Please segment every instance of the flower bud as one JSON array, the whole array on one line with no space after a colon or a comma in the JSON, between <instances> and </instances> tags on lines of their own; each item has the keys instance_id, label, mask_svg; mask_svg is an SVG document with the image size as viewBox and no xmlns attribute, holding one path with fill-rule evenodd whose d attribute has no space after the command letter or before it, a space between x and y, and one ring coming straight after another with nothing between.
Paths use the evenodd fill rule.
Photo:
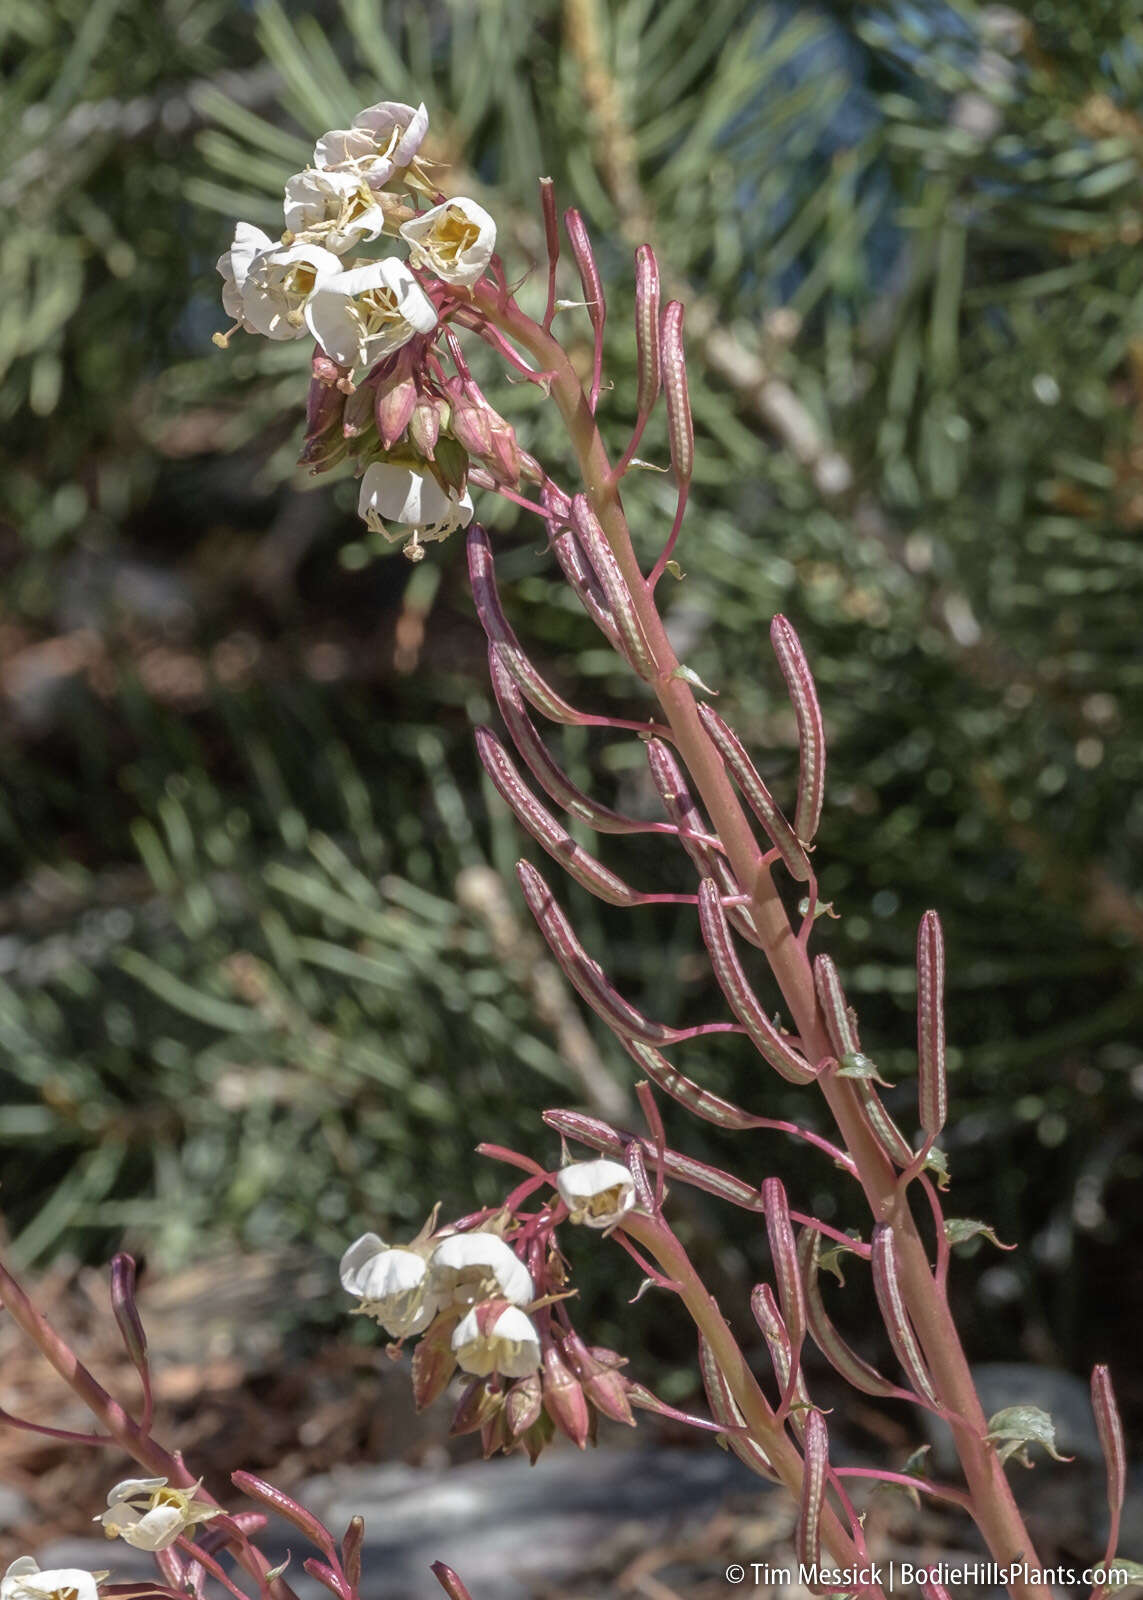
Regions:
<instances>
[{"instance_id":1,"label":"flower bud","mask_svg":"<svg viewBox=\"0 0 1143 1600\"><path fill-rule=\"evenodd\" d=\"M374 423L373 413L374 407L374 390L372 384L364 383L355 389L353 393L346 398L342 418L342 434L347 439L355 439L372 430Z\"/></svg>"},{"instance_id":2,"label":"flower bud","mask_svg":"<svg viewBox=\"0 0 1143 1600\"><path fill-rule=\"evenodd\" d=\"M437 396L421 394L416 401L408 423L409 439L422 456L429 461L435 460L435 451L443 420L447 420L448 410L447 403Z\"/></svg>"},{"instance_id":3,"label":"flower bud","mask_svg":"<svg viewBox=\"0 0 1143 1600\"><path fill-rule=\"evenodd\" d=\"M399 353L380 375L376 384L374 402L375 419L378 433L385 448L390 450L405 433L418 398L410 351L406 348Z\"/></svg>"},{"instance_id":4,"label":"flower bud","mask_svg":"<svg viewBox=\"0 0 1143 1600\"><path fill-rule=\"evenodd\" d=\"M580 1449L584 1448L590 1429L589 1407L581 1384L564 1362L554 1345L547 1345L543 1353L543 1374L542 1387L544 1408L554 1424Z\"/></svg>"},{"instance_id":5,"label":"flower bud","mask_svg":"<svg viewBox=\"0 0 1143 1600\"><path fill-rule=\"evenodd\" d=\"M316 358L307 400L306 430L298 464L309 466L314 473L327 470L343 458L346 452L342 426L346 397L335 385L341 370L322 356L320 373Z\"/></svg>"},{"instance_id":6,"label":"flower bud","mask_svg":"<svg viewBox=\"0 0 1143 1600\"><path fill-rule=\"evenodd\" d=\"M489 1423L506 1401L503 1392L490 1390L486 1378L476 1378L466 1388L454 1412L449 1431L451 1436L458 1436L477 1431Z\"/></svg>"},{"instance_id":7,"label":"flower bud","mask_svg":"<svg viewBox=\"0 0 1143 1600\"><path fill-rule=\"evenodd\" d=\"M492 453L493 443L490 415L487 409L476 404L465 395L459 379L451 379L446 382L450 405L449 431L468 453L484 459Z\"/></svg>"},{"instance_id":8,"label":"flower bud","mask_svg":"<svg viewBox=\"0 0 1143 1600\"><path fill-rule=\"evenodd\" d=\"M508 1392L506 1402L507 1424L512 1437L517 1439L531 1428L541 1414L543 1397L540 1376L532 1374L514 1384Z\"/></svg>"},{"instance_id":9,"label":"flower bud","mask_svg":"<svg viewBox=\"0 0 1143 1600\"><path fill-rule=\"evenodd\" d=\"M451 1316L439 1316L419 1342L412 1358L412 1383L416 1410L423 1410L443 1393L457 1367L457 1361L452 1349L451 1341L455 1323Z\"/></svg>"}]
</instances>

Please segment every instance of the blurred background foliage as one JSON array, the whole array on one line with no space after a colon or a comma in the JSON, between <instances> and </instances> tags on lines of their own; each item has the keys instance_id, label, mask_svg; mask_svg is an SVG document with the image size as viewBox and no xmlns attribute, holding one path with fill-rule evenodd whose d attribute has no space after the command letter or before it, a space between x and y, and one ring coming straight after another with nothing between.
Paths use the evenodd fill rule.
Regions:
<instances>
[{"instance_id":1,"label":"blurred background foliage","mask_svg":"<svg viewBox=\"0 0 1143 1600\"><path fill-rule=\"evenodd\" d=\"M592 226L609 297L607 432L620 449L633 411L631 249L651 237L687 316L699 467L669 614L674 636L782 793L796 765L792 721L764 641L772 612L791 615L815 665L830 735L831 779L816 863L839 918L822 924L903 1121L912 1118L913 937L922 909L941 908L950 952L952 1214L986 1217L1019 1254L981 1252L957 1280L972 1353L1086 1366L1122 1354L1125 1405L1143 1415L1133 1332L1143 1311L1135 1187L1143 1174L1140 609L1143 602L1143 23L1123 0L1036 0L1035 5L651 0L268 0L252 9L215 0L11 0L0 23L5 230L0 241L0 554L4 777L0 808L0 1150L11 1251L32 1266L65 1251L100 1260L123 1238L171 1264L227 1247L336 1253L359 1230L412 1231L438 1197L453 1214L495 1199L503 1174L470 1154L481 1137L557 1158L537 1108L577 1102L625 1116L630 1067L606 1032L580 1020L524 925L510 870L521 841L480 778L468 726L492 713L457 540L415 570L362 544L352 486L295 474L308 350L241 339L222 355L215 261L237 216L275 229L282 181L306 161L314 137L380 97L429 102L434 155L496 213L509 276L526 275L542 252L534 183L545 172ZM623 708L638 699L553 573L536 528L509 506L487 506L513 619L570 697ZM670 1022L715 1014L690 915L615 912L567 891L577 927L632 1001ZM639 746L562 731L553 744L580 779L629 806L650 806ZM727 1045L679 1054L685 1070L755 1108L806 1117L802 1098ZM753 1226L696 1205L685 1222L713 1271L741 1293L762 1261ZM489 393L549 463L565 454L548 410L483 361ZM830 1171L775 1143L769 1156L805 1206L849 1221ZM640 546L652 560L672 504L669 480L640 473L627 497ZM686 887L686 869L645 840L600 852L637 885ZM668 1111L668 1129L697 1154L733 1163L734 1147ZM668 1366L690 1354L649 1313L644 1337ZM559 326L586 358L587 319L572 309ZM619 1305L596 1284L606 1342ZM661 423L641 453L666 460Z\"/></svg>"}]
</instances>

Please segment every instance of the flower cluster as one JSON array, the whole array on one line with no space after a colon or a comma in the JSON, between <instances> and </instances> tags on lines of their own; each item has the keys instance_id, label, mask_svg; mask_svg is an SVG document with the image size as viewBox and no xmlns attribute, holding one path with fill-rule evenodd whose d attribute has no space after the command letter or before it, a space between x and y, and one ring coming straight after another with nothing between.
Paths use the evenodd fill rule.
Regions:
<instances>
[{"instance_id":1,"label":"flower cluster","mask_svg":"<svg viewBox=\"0 0 1143 1600\"><path fill-rule=\"evenodd\" d=\"M284 197L284 231L277 241L247 222L237 223L231 248L219 258L223 306L234 325L214 340L224 348L239 330L276 340L311 338L315 346L306 435L300 461L317 474L352 456L362 477L358 511L371 531L406 541L405 554L417 561L425 543L466 525L474 513L466 482L471 455L499 482L518 484L525 463L509 425L489 405L466 371L446 376L433 345L454 315L472 305L472 291L494 262L496 228L492 217L473 199L441 195L421 148L429 126L425 108L385 101L361 111L350 128L329 131L316 142L312 165L287 180ZM393 240L408 253L366 256L357 251Z\"/></svg>"},{"instance_id":2,"label":"flower cluster","mask_svg":"<svg viewBox=\"0 0 1143 1600\"><path fill-rule=\"evenodd\" d=\"M486 1454L524 1446L534 1461L557 1427L581 1447L594 1432L597 1411L631 1425L633 1421L619 1355L585 1346L562 1313L567 1270L553 1238L555 1225L564 1217L598 1228L616 1226L635 1203L634 1182L627 1168L611 1160L570 1164L556 1175L557 1202L530 1216L503 1211L484 1218L474 1228L433 1230L432 1220L408 1246L387 1246L374 1232L363 1235L348 1248L340 1263L341 1284L360 1301L356 1312L373 1317L394 1340L424 1335L414 1363L414 1388L419 1408L437 1398L458 1370L471 1378L453 1418L453 1433L482 1430ZM512 1244L505 1234L515 1224Z\"/></svg>"}]
</instances>

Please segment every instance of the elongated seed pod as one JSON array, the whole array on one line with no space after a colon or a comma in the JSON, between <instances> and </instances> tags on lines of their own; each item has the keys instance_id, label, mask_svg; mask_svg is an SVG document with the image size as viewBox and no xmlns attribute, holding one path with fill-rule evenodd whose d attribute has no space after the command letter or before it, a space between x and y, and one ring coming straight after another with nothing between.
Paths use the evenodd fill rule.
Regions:
<instances>
[{"instance_id":1,"label":"elongated seed pod","mask_svg":"<svg viewBox=\"0 0 1143 1600\"><path fill-rule=\"evenodd\" d=\"M660 333L660 355L663 389L666 402L671 459L678 485L683 488L689 485L693 470L694 456L694 434L683 342L684 306L676 300L668 303L662 314Z\"/></svg>"},{"instance_id":2,"label":"elongated seed pod","mask_svg":"<svg viewBox=\"0 0 1143 1600\"><path fill-rule=\"evenodd\" d=\"M470 579L477 614L495 654L516 682L529 703L550 720L564 725L591 726L607 720L609 725L644 731L647 725L600 718L580 712L565 700L544 680L523 649L503 612L497 591L490 546L482 528L474 524L469 530L466 546Z\"/></svg>"},{"instance_id":3,"label":"elongated seed pod","mask_svg":"<svg viewBox=\"0 0 1143 1600\"><path fill-rule=\"evenodd\" d=\"M653 1045L666 1045L689 1036L687 1030L677 1030L649 1020L627 1002L612 988L600 966L587 955L540 874L526 861L517 864L517 873L526 902L559 965L581 997L619 1036L629 1036Z\"/></svg>"},{"instance_id":4,"label":"elongated seed pod","mask_svg":"<svg viewBox=\"0 0 1143 1600\"><path fill-rule=\"evenodd\" d=\"M621 1042L649 1079L665 1093L700 1117L720 1127L737 1131L745 1131L757 1127L759 1119L700 1086L685 1076L654 1047L626 1037Z\"/></svg>"},{"instance_id":5,"label":"elongated seed pod","mask_svg":"<svg viewBox=\"0 0 1143 1600\"><path fill-rule=\"evenodd\" d=\"M661 387L661 375L659 333L660 303L660 279L657 261L651 246L644 243L637 249L635 259L635 314L637 357L637 412L640 417L646 417L653 408Z\"/></svg>"},{"instance_id":6,"label":"elongated seed pod","mask_svg":"<svg viewBox=\"0 0 1143 1600\"><path fill-rule=\"evenodd\" d=\"M806 1312L802 1279L785 1188L780 1179L773 1177L765 1180L761 1187L768 1237L783 1320L795 1353L799 1351L804 1340L806 1328Z\"/></svg>"},{"instance_id":7,"label":"elongated seed pod","mask_svg":"<svg viewBox=\"0 0 1143 1600\"><path fill-rule=\"evenodd\" d=\"M131 1255L121 1252L114 1256L110 1264L110 1296L113 1313L128 1355L139 1373L143 1376L147 1367L147 1339L136 1303L136 1263Z\"/></svg>"},{"instance_id":8,"label":"elongated seed pod","mask_svg":"<svg viewBox=\"0 0 1143 1600\"><path fill-rule=\"evenodd\" d=\"M697 705L699 717L735 781L783 862L796 881L807 882L812 876L812 870L806 854L793 829L772 797L739 738L719 714L704 701Z\"/></svg>"},{"instance_id":9,"label":"elongated seed pod","mask_svg":"<svg viewBox=\"0 0 1143 1600\"><path fill-rule=\"evenodd\" d=\"M826 762L824 727L814 681L798 636L785 616L776 615L771 623L771 640L794 709L799 739L799 778L794 829L804 845L810 843L816 834L822 808Z\"/></svg>"},{"instance_id":10,"label":"elongated seed pod","mask_svg":"<svg viewBox=\"0 0 1143 1600\"><path fill-rule=\"evenodd\" d=\"M654 679L658 670L654 655L642 629L631 594L618 563L599 522L583 494L577 494L572 501L571 516L573 528L596 574L620 637L622 653L639 675L650 681Z\"/></svg>"},{"instance_id":11,"label":"elongated seed pod","mask_svg":"<svg viewBox=\"0 0 1143 1600\"><path fill-rule=\"evenodd\" d=\"M606 315L606 304L602 283L587 230L580 213L572 208L564 213L564 224L576 263L594 337L593 375L590 396L590 408L594 414L598 398L601 374L603 334Z\"/></svg>"},{"instance_id":12,"label":"elongated seed pod","mask_svg":"<svg viewBox=\"0 0 1143 1600\"><path fill-rule=\"evenodd\" d=\"M919 1121L925 1133L934 1138L941 1132L947 1118L947 1089L943 995L945 966L943 934L939 917L935 911L927 911L922 918L917 943L918 1000L917 1005Z\"/></svg>"},{"instance_id":13,"label":"elongated seed pod","mask_svg":"<svg viewBox=\"0 0 1143 1600\"><path fill-rule=\"evenodd\" d=\"M736 955L717 886L709 879L704 879L699 888L699 911L701 932L718 982L731 1009L764 1059L787 1081L804 1085L815 1078L814 1069L801 1053L789 1043L770 1020L748 982Z\"/></svg>"},{"instance_id":14,"label":"elongated seed pod","mask_svg":"<svg viewBox=\"0 0 1143 1600\"><path fill-rule=\"evenodd\" d=\"M848 1006L835 964L824 952L816 957L814 963L815 988L831 1042L839 1057L860 1052L860 1042L852 1009ZM903 1168L908 1167L914 1156L913 1148L884 1108L873 1087L867 1080L854 1079L854 1085L881 1149L889 1161Z\"/></svg>"},{"instance_id":15,"label":"elongated seed pod","mask_svg":"<svg viewBox=\"0 0 1143 1600\"><path fill-rule=\"evenodd\" d=\"M779 1387L782 1406L790 1406L790 1422L797 1437L803 1440L805 1429L805 1413L810 1404L808 1391L800 1368L799 1351L792 1340L771 1286L761 1282L751 1291L751 1308L756 1322L765 1339Z\"/></svg>"},{"instance_id":16,"label":"elongated seed pod","mask_svg":"<svg viewBox=\"0 0 1143 1600\"><path fill-rule=\"evenodd\" d=\"M319 1549L328 1549L330 1542L329 1533L317 1518L280 1489L251 1473L244 1471L236 1471L231 1474L231 1480L240 1493L259 1502L292 1524Z\"/></svg>"},{"instance_id":17,"label":"elongated seed pod","mask_svg":"<svg viewBox=\"0 0 1143 1600\"><path fill-rule=\"evenodd\" d=\"M669 747L660 739L650 739L644 743L651 774L669 819L678 830L680 842L701 877L714 879L723 895L732 898L741 894L741 889L724 854L712 845L704 820L687 787L680 767ZM760 949L762 943L753 920L744 906L730 907L728 913L732 925L751 943Z\"/></svg>"},{"instance_id":18,"label":"elongated seed pod","mask_svg":"<svg viewBox=\"0 0 1143 1600\"><path fill-rule=\"evenodd\" d=\"M553 179L544 176L540 181L541 208L543 218L548 269L548 288L546 308L542 326L547 333L550 329L555 308L557 267L560 255L560 247L558 217Z\"/></svg>"},{"instance_id":19,"label":"elongated seed pod","mask_svg":"<svg viewBox=\"0 0 1143 1600\"><path fill-rule=\"evenodd\" d=\"M795 1537L795 1546L797 1558L803 1569L816 1568L821 1565L821 1526L829 1462L829 1444L826 1423L820 1411L812 1410L806 1418L804 1451L805 1465ZM812 1592L820 1594L833 1592L828 1588L812 1582L808 1584Z\"/></svg>"},{"instance_id":20,"label":"elongated seed pod","mask_svg":"<svg viewBox=\"0 0 1143 1600\"><path fill-rule=\"evenodd\" d=\"M527 832L582 885L605 902L618 906L629 907L645 903L646 897L626 884L572 838L553 815L536 798L526 786L503 746L490 729L478 726L474 735L479 757L495 787Z\"/></svg>"},{"instance_id":21,"label":"elongated seed pod","mask_svg":"<svg viewBox=\"0 0 1143 1600\"><path fill-rule=\"evenodd\" d=\"M573 531L567 529L552 540L552 548L567 580L591 619L617 651L621 651L619 631L595 573L590 567Z\"/></svg>"},{"instance_id":22,"label":"elongated seed pod","mask_svg":"<svg viewBox=\"0 0 1143 1600\"><path fill-rule=\"evenodd\" d=\"M900 1288L897 1272L894 1236L890 1225L882 1223L875 1226L873 1235L872 1267L875 1292L884 1324L894 1351L916 1393L936 1406L939 1402L909 1319Z\"/></svg>"},{"instance_id":23,"label":"elongated seed pod","mask_svg":"<svg viewBox=\"0 0 1143 1600\"><path fill-rule=\"evenodd\" d=\"M704 1335L699 1332L700 1369L709 1406L714 1419L731 1430L725 1435L728 1447L752 1470L770 1482L781 1481L764 1451L745 1431L745 1419L734 1397L729 1384Z\"/></svg>"},{"instance_id":24,"label":"elongated seed pod","mask_svg":"<svg viewBox=\"0 0 1143 1600\"><path fill-rule=\"evenodd\" d=\"M1093 1409L1105 1464L1107 1499L1111 1521L1107 1560L1111 1560L1117 1549L1117 1535L1125 1497L1127 1462L1122 1424L1107 1365L1097 1365L1093 1370L1091 1385Z\"/></svg>"},{"instance_id":25,"label":"elongated seed pod","mask_svg":"<svg viewBox=\"0 0 1143 1600\"><path fill-rule=\"evenodd\" d=\"M489 660L491 681L502 717L521 756L546 793L569 813L601 833L614 834L655 833L674 835L674 828L667 824L649 822L625 816L597 802L573 784L552 757L527 713L524 700L515 680L494 650L490 649Z\"/></svg>"},{"instance_id":26,"label":"elongated seed pod","mask_svg":"<svg viewBox=\"0 0 1143 1600\"><path fill-rule=\"evenodd\" d=\"M881 1398L914 1399L909 1393L886 1379L845 1342L830 1319L822 1298L818 1278L822 1236L814 1229L802 1229L798 1242L798 1256L802 1274L808 1331L821 1352L851 1386L871 1396Z\"/></svg>"},{"instance_id":27,"label":"elongated seed pod","mask_svg":"<svg viewBox=\"0 0 1143 1600\"><path fill-rule=\"evenodd\" d=\"M695 804L671 748L660 739L646 739L644 748L647 752L647 763L666 812L679 833L679 842L692 860L701 878L714 878L721 892L731 898L742 891L727 859L712 841L701 812ZM758 949L763 946L746 906L732 906L728 912L735 928Z\"/></svg>"},{"instance_id":28,"label":"elongated seed pod","mask_svg":"<svg viewBox=\"0 0 1143 1600\"><path fill-rule=\"evenodd\" d=\"M341 1558L342 1566L352 1592L356 1594L360 1586L362 1561L361 1559L365 1528L364 1517L355 1514L350 1520L341 1541Z\"/></svg>"}]
</instances>

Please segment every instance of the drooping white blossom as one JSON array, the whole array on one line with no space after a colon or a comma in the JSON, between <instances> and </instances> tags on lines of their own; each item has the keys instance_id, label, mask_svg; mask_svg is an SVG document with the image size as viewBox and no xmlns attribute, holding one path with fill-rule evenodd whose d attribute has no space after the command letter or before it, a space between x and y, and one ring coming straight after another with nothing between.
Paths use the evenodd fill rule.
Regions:
<instances>
[{"instance_id":1,"label":"drooping white blossom","mask_svg":"<svg viewBox=\"0 0 1143 1600\"><path fill-rule=\"evenodd\" d=\"M634 1207L636 1197L633 1177L627 1168L618 1162L601 1158L567 1165L557 1173L557 1188L573 1223L583 1223L592 1228L601 1229L611 1226Z\"/></svg>"},{"instance_id":2,"label":"drooping white blossom","mask_svg":"<svg viewBox=\"0 0 1143 1600\"><path fill-rule=\"evenodd\" d=\"M430 1260L430 1284L443 1306L469 1307L484 1299L498 1297L509 1301L515 1306L527 1305L536 1295L531 1274L505 1241L495 1233L469 1232L454 1235L438 1243Z\"/></svg>"},{"instance_id":3,"label":"drooping white blossom","mask_svg":"<svg viewBox=\"0 0 1143 1600\"><path fill-rule=\"evenodd\" d=\"M420 560L421 544L444 538L457 528L466 527L473 516L473 503L468 493L446 492L435 478L396 463L376 462L368 467L361 480L358 511L370 529L381 533L392 542L401 538L410 538L405 553L413 560ZM386 527L387 523L398 524L395 530Z\"/></svg>"},{"instance_id":4,"label":"drooping white blossom","mask_svg":"<svg viewBox=\"0 0 1143 1600\"><path fill-rule=\"evenodd\" d=\"M393 257L360 265L321 280L305 304L304 317L309 330L331 360L349 369L370 364L400 348L418 333L428 333L437 325L436 311L405 263Z\"/></svg>"},{"instance_id":5,"label":"drooping white blossom","mask_svg":"<svg viewBox=\"0 0 1143 1600\"><path fill-rule=\"evenodd\" d=\"M379 188L415 160L428 128L428 113L423 103L415 108L403 103L386 101L367 108L355 116L352 128L329 131L316 144L313 164L320 169L355 171L374 188Z\"/></svg>"},{"instance_id":6,"label":"drooping white blossom","mask_svg":"<svg viewBox=\"0 0 1143 1600\"><path fill-rule=\"evenodd\" d=\"M308 168L288 179L285 187L284 212L287 230L307 242L316 243L339 256L364 241L373 241L381 235L385 224L385 213L374 192L355 171Z\"/></svg>"},{"instance_id":7,"label":"drooping white blossom","mask_svg":"<svg viewBox=\"0 0 1143 1600\"><path fill-rule=\"evenodd\" d=\"M243 300L243 289L252 263L257 255L275 249L275 242L257 227L241 221L236 224L233 240L230 249L217 259L217 268L223 279L221 299L225 310L238 326L255 332L245 315Z\"/></svg>"},{"instance_id":8,"label":"drooping white blossom","mask_svg":"<svg viewBox=\"0 0 1143 1600\"><path fill-rule=\"evenodd\" d=\"M438 205L403 224L399 233L410 245L413 265L426 267L446 283L470 288L487 269L495 247L496 227L491 215L473 200L461 197Z\"/></svg>"},{"instance_id":9,"label":"drooping white blossom","mask_svg":"<svg viewBox=\"0 0 1143 1600\"><path fill-rule=\"evenodd\" d=\"M258 333L275 340L297 339L306 333L304 311L317 287L343 273L338 255L315 244L300 242L270 249L254 256L248 267L242 289L242 310L245 323Z\"/></svg>"},{"instance_id":10,"label":"drooping white blossom","mask_svg":"<svg viewBox=\"0 0 1143 1600\"><path fill-rule=\"evenodd\" d=\"M476 1376L487 1376L496 1371L509 1379L529 1376L541 1366L541 1348L538 1332L529 1317L515 1305L504 1308L495 1319L481 1315L483 1308L477 1305L463 1317L453 1331L451 1346L461 1370Z\"/></svg>"},{"instance_id":11,"label":"drooping white blossom","mask_svg":"<svg viewBox=\"0 0 1143 1600\"><path fill-rule=\"evenodd\" d=\"M98 1583L108 1576L107 1571L93 1572L82 1569L52 1569L41 1571L32 1556L21 1556L11 1563L0 1581L0 1600L98 1600Z\"/></svg>"},{"instance_id":12,"label":"drooping white blossom","mask_svg":"<svg viewBox=\"0 0 1143 1600\"><path fill-rule=\"evenodd\" d=\"M145 1479L127 1479L116 1485L108 1494L108 1509L93 1520L101 1522L109 1538L120 1537L132 1547L153 1552L169 1548L183 1531L220 1514L221 1509L195 1497L202 1480L185 1489L170 1486L165 1476Z\"/></svg>"},{"instance_id":13,"label":"drooping white blossom","mask_svg":"<svg viewBox=\"0 0 1143 1600\"><path fill-rule=\"evenodd\" d=\"M386 1246L376 1234L367 1233L354 1242L342 1257L339 1270L342 1286L361 1301L360 1312L373 1317L393 1339L400 1339L420 1333L430 1324L437 1311L436 1298L428 1292L426 1259L416 1251Z\"/></svg>"}]
</instances>

